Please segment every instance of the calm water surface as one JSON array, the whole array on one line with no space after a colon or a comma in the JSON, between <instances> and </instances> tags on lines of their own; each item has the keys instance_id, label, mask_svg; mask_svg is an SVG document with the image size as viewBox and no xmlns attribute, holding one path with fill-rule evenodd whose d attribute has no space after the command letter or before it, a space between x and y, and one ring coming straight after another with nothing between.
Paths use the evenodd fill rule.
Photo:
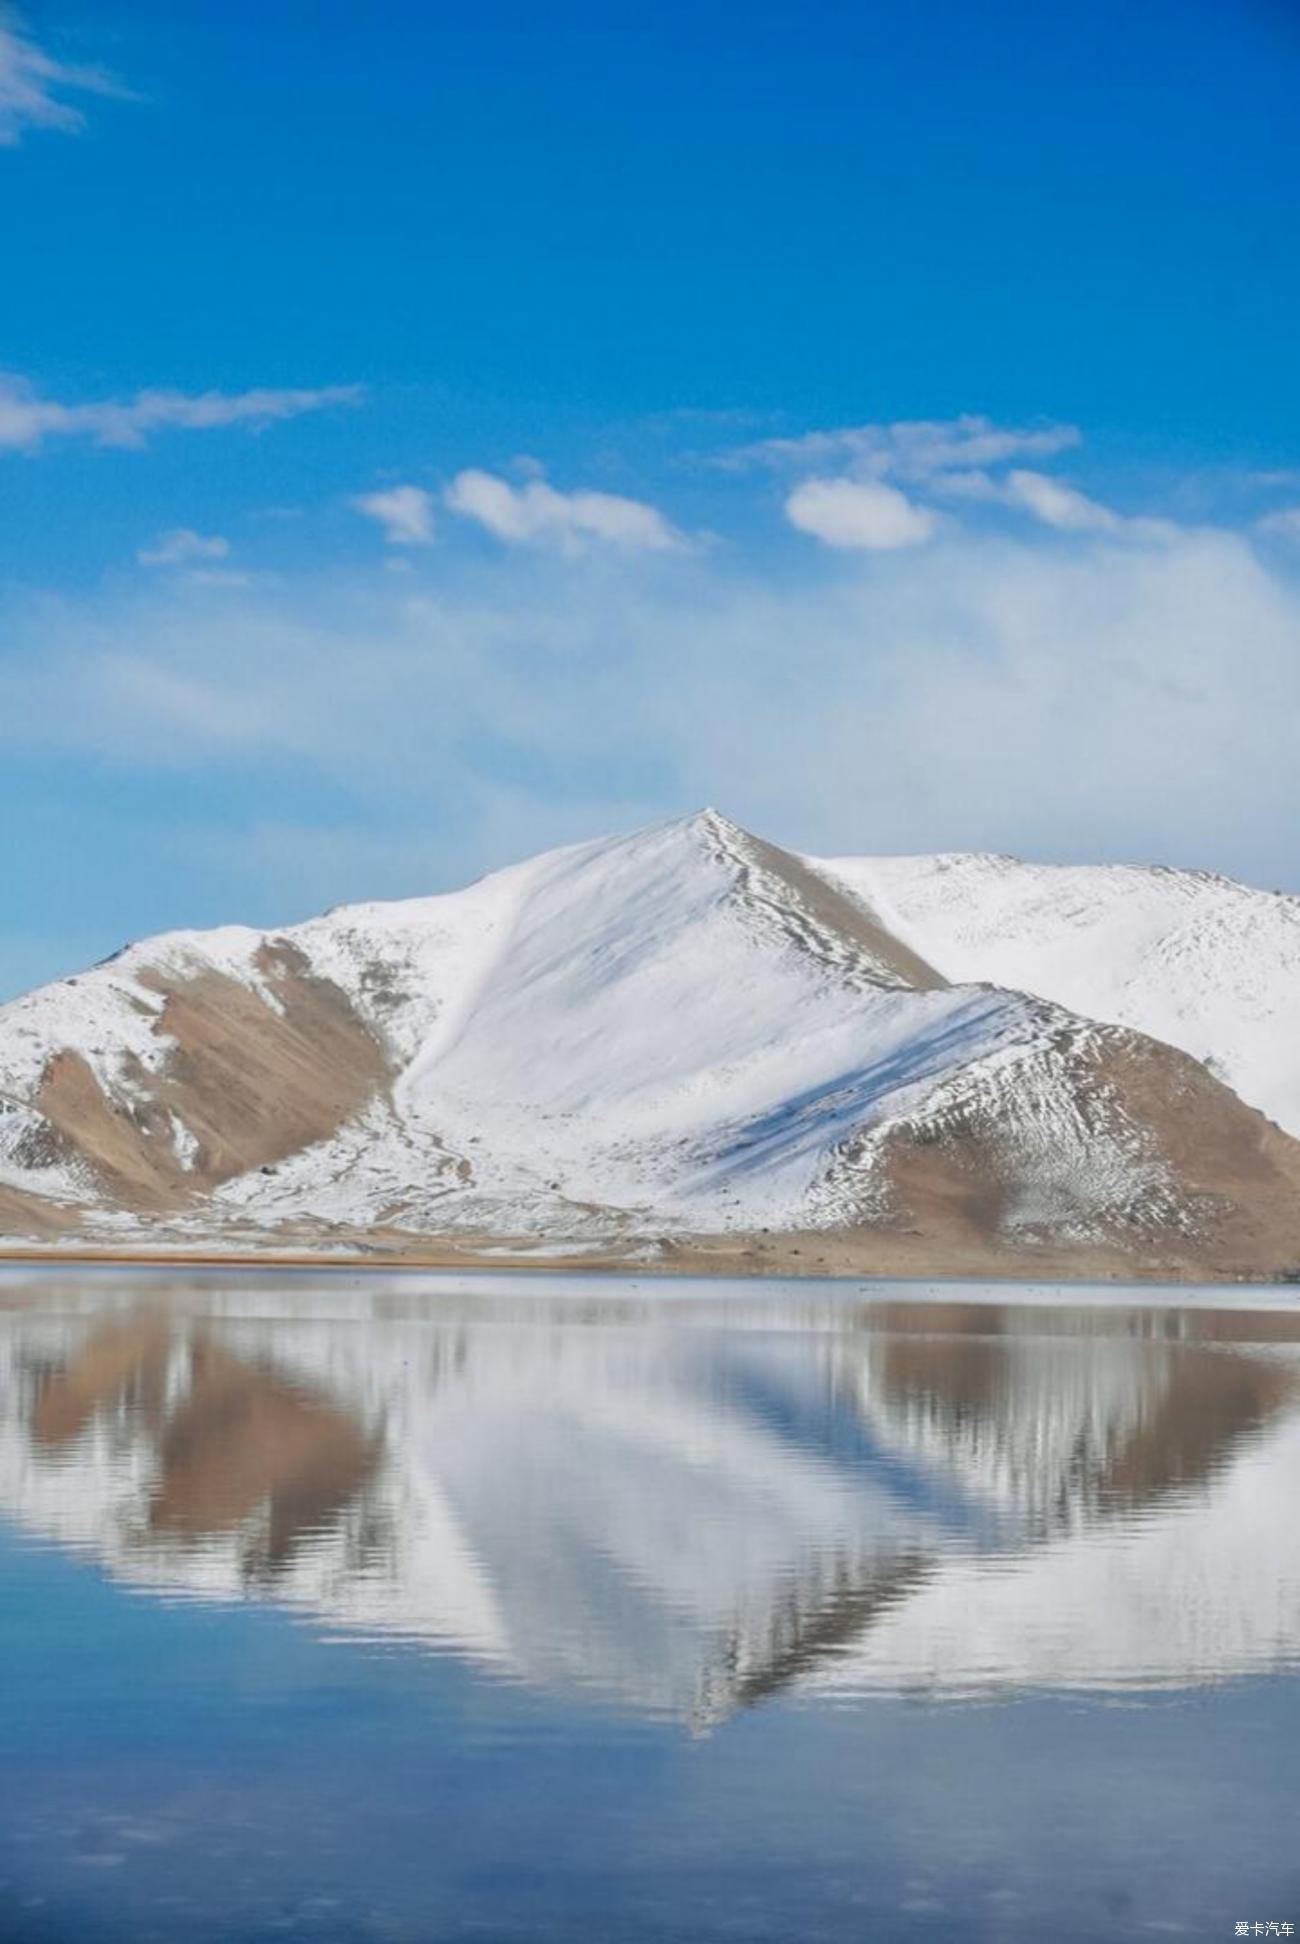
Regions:
<instances>
[{"instance_id":1,"label":"calm water surface","mask_svg":"<svg viewBox=\"0 0 1300 1944\"><path fill-rule=\"evenodd\" d=\"M1095 1307L1050 1291L859 1289L811 1284L733 1291L600 1281L11 1272L0 1278L0 1940L166 1940L763 1940L1233 1937L1236 1923L1300 1920L1300 1312L1099 1293Z\"/></svg>"}]
</instances>

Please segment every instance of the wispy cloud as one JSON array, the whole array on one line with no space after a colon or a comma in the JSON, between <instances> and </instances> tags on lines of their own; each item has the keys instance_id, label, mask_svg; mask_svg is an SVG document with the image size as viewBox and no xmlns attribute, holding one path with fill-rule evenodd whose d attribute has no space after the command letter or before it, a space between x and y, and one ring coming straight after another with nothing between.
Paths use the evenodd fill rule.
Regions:
<instances>
[{"instance_id":1,"label":"wispy cloud","mask_svg":"<svg viewBox=\"0 0 1300 1944\"><path fill-rule=\"evenodd\" d=\"M145 390L128 399L69 404L43 397L25 377L0 375L0 448L34 453L50 439L83 437L105 446L139 448L151 434L163 429L204 430L240 425L255 428L335 406L358 404L364 395L362 386L340 385L311 389L259 388L237 393L208 392L189 394L172 390Z\"/></svg>"},{"instance_id":2,"label":"wispy cloud","mask_svg":"<svg viewBox=\"0 0 1300 1944\"><path fill-rule=\"evenodd\" d=\"M708 549L671 553L650 577L619 552L556 559L523 546L488 567L449 555L433 587L315 576L215 591L171 575L98 597L8 605L0 677L0 749L21 748L25 758L123 764L139 775L238 772L251 816L274 795L286 759L332 803L344 783L361 833L429 834L429 882L445 881L557 842L713 800L771 835L813 850L983 849L1195 863L1271 883L1293 883L1300 788L1290 746L1300 698L1300 588L1241 536L1190 529L1149 547L1125 531L1073 531L1067 547L1038 525L990 538L951 525L922 549L862 552L853 569L794 577ZM330 886L315 875L310 896L325 902Z\"/></svg>"},{"instance_id":3,"label":"wispy cloud","mask_svg":"<svg viewBox=\"0 0 1300 1944\"><path fill-rule=\"evenodd\" d=\"M1124 524L1119 516L1066 481L1014 462L1055 457L1082 442L1077 428L1062 423L1010 428L973 413L949 420L902 421L817 431L791 438L772 438L735 449L720 462L735 469L758 465L806 475L786 498L785 511L794 525L833 546L883 550L912 546L932 537L938 524L936 512L916 497L952 504L961 502L1014 509L1060 532L1115 532Z\"/></svg>"},{"instance_id":4,"label":"wispy cloud","mask_svg":"<svg viewBox=\"0 0 1300 1944\"><path fill-rule=\"evenodd\" d=\"M1262 517L1257 524L1260 531L1275 536L1300 541L1300 505L1294 505L1276 510Z\"/></svg>"},{"instance_id":5,"label":"wispy cloud","mask_svg":"<svg viewBox=\"0 0 1300 1944\"><path fill-rule=\"evenodd\" d=\"M981 470L944 473L927 483L931 494L947 503L962 502L1003 508L1029 517L1038 524L1062 535L1110 535L1138 545L1166 544L1187 529L1169 519L1141 514L1121 513L1059 477L1029 469L1015 468L1004 474Z\"/></svg>"},{"instance_id":6,"label":"wispy cloud","mask_svg":"<svg viewBox=\"0 0 1300 1944\"><path fill-rule=\"evenodd\" d=\"M593 490L559 491L542 479L531 479L519 487L490 472L472 469L460 472L446 490L445 501L452 512L475 522L505 543L549 547L573 554L595 542L629 550L672 551L685 546L685 538L655 507L635 499Z\"/></svg>"},{"instance_id":7,"label":"wispy cloud","mask_svg":"<svg viewBox=\"0 0 1300 1944\"><path fill-rule=\"evenodd\" d=\"M936 515L914 504L897 488L879 481L859 481L848 478L812 478L798 485L785 501L786 517L795 528L835 548L874 551L887 551L914 546L930 539L936 528Z\"/></svg>"},{"instance_id":8,"label":"wispy cloud","mask_svg":"<svg viewBox=\"0 0 1300 1944\"><path fill-rule=\"evenodd\" d=\"M222 535L204 535L191 528L176 528L161 534L149 545L140 549L136 557L141 565L151 568L163 568L189 565L193 563L226 559L231 551L229 541Z\"/></svg>"},{"instance_id":9,"label":"wispy cloud","mask_svg":"<svg viewBox=\"0 0 1300 1944\"><path fill-rule=\"evenodd\" d=\"M350 502L354 509L380 526L388 545L408 547L429 545L434 537L434 502L432 493L415 485L405 484L356 496Z\"/></svg>"},{"instance_id":10,"label":"wispy cloud","mask_svg":"<svg viewBox=\"0 0 1300 1944\"><path fill-rule=\"evenodd\" d=\"M344 898L437 888L544 848L717 801L742 821L802 849L827 852L971 849L1187 863L1299 890L1293 833L1300 819L1300 777L1290 751L1300 704L1300 578L1282 503L1267 534L1151 521L1133 479L1115 488L1122 510L1087 497L1050 465L1018 464L984 450L984 460L910 480L844 468L714 482L722 502L750 501L728 547L694 544L650 498L563 492L523 465L458 475L436 502L437 555L400 542L361 567L307 561L312 516L286 538L285 562L239 580L203 528L173 528L142 547L163 571L109 576L100 589L56 597L0 587L0 767L16 753L65 793L98 850L42 837L73 910L93 910L107 850L121 851L118 889L144 929L188 911L274 924ZM770 545L784 517L823 545ZM154 824L131 823L114 796L149 802ZM171 873L175 896L161 908L152 888ZM271 527L259 534L259 559L276 546Z\"/></svg>"},{"instance_id":11,"label":"wispy cloud","mask_svg":"<svg viewBox=\"0 0 1300 1944\"><path fill-rule=\"evenodd\" d=\"M76 135L87 125L84 112L69 96L86 95L134 99L129 90L109 72L97 66L70 65L60 62L35 43L9 15L7 24L0 19L0 147L17 147L28 130L48 130Z\"/></svg>"},{"instance_id":12,"label":"wispy cloud","mask_svg":"<svg viewBox=\"0 0 1300 1944\"><path fill-rule=\"evenodd\" d=\"M1059 531L1072 532L1105 532L1118 530L1123 522L1113 511L1068 484L1039 472L1028 470L1012 470L1006 482L1006 496L1009 502L1022 508L1043 524Z\"/></svg>"},{"instance_id":13,"label":"wispy cloud","mask_svg":"<svg viewBox=\"0 0 1300 1944\"><path fill-rule=\"evenodd\" d=\"M794 437L771 438L743 445L721 455L718 463L733 468L760 465L803 471L838 466L860 475L920 481L951 471L1004 465L1015 459L1050 456L1077 446L1082 440L1077 427L1061 424L1003 428L981 415L969 414L948 420L901 421L813 431Z\"/></svg>"}]
</instances>

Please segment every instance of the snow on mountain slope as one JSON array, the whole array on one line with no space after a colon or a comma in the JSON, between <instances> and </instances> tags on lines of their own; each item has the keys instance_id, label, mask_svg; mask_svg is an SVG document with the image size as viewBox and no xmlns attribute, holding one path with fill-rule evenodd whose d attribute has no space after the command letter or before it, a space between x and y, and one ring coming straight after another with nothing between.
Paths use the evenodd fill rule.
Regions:
<instances>
[{"instance_id":1,"label":"snow on mountain slope","mask_svg":"<svg viewBox=\"0 0 1300 1944\"><path fill-rule=\"evenodd\" d=\"M874 1101L1026 1035L1032 1025L1024 1002L987 994L912 987L889 955L887 940L844 924L856 914L820 912L749 854L740 833L707 817L540 860L503 956L487 971L457 1030L426 1045L396 1083L395 1102L409 1126L433 1130L462 1152L477 1135L485 1156L474 1164L480 1185L507 1193L522 1173L540 1192L557 1173L571 1198L634 1206L709 1205L713 1217L787 1218L809 1186L825 1144L869 1113Z\"/></svg>"},{"instance_id":2,"label":"snow on mountain slope","mask_svg":"<svg viewBox=\"0 0 1300 1944\"><path fill-rule=\"evenodd\" d=\"M1214 1234L1225 1260L1276 1267L1293 1246L1285 1223L1300 1191L1300 1152L1182 1055L1014 990L950 982L939 956L893 922L893 879L850 887L708 811L673 824L547 854L444 897L342 908L276 934L236 928L147 940L88 972L0 1009L0 1224L31 1233L25 1208L194 1238L233 1233L623 1237L889 1227L948 1247L1057 1240L1133 1244Z\"/></svg>"},{"instance_id":3,"label":"snow on mountain slope","mask_svg":"<svg viewBox=\"0 0 1300 1944\"><path fill-rule=\"evenodd\" d=\"M5 1180L71 1196L86 1189L85 1161L40 1128L69 1132L55 1097L61 1061L77 1060L80 1106L91 1084L147 1148L152 1188L222 1187L228 1205L363 1221L396 1204L427 1221L436 1202L449 1220L488 1205L524 1222L535 1197L626 1208L706 1205L710 1220L788 1218L816 1175L824 1147L882 1099L1033 1034L1035 1014L1019 997L950 990L831 887L709 812L680 824L550 854L442 898L343 909L273 936L240 929L148 940L93 971L0 1009L0 1087L10 1103ZM201 1124L213 1103L195 1099L195 1071L218 1030L255 1039L266 1068L302 1065L294 1017L308 995L329 1014L337 1052L329 1100L316 1093L290 1116L293 1138L250 1147L247 1116L237 1130ZM115 1150L106 1163L123 1177L129 1162Z\"/></svg>"},{"instance_id":4,"label":"snow on mountain slope","mask_svg":"<svg viewBox=\"0 0 1300 1944\"><path fill-rule=\"evenodd\" d=\"M869 902L888 924L955 982L979 980L1040 995L1090 1017L1134 1028L1188 1052L1288 1132L1300 1136L1300 897L1255 890L1211 874L1159 868L1034 865L1006 857L976 854L827 860L816 865Z\"/></svg>"}]
</instances>

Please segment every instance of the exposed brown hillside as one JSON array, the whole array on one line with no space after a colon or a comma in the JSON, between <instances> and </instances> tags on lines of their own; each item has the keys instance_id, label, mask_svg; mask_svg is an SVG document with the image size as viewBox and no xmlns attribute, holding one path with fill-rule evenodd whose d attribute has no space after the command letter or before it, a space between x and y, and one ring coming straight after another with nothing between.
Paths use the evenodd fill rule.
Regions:
<instances>
[{"instance_id":1,"label":"exposed brown hillside","mask_svg":"<svg viewBox=\"0 0 1300 1944\"><path fill-rule=\"evenodd\" d=\"M49 1126L118 1205L143 1212L161 1212L191 1203L220 1182L255 1168L274 1165L313 1143L328 1139L385 1087L389 1073L385 1050L339 988L316 975L289 941L270 941L258 953L258 966L271 996L215 971L184 978L146 970L139 981L165 1000L154 1029L168 1051L157 1072L131 1065L129 1099L109 1097L82 1055L62 1050L48 1062L35 1106ZM196 1143L187 1168L176 1150L177 1120Z\"/></svg>"}]
</instances>

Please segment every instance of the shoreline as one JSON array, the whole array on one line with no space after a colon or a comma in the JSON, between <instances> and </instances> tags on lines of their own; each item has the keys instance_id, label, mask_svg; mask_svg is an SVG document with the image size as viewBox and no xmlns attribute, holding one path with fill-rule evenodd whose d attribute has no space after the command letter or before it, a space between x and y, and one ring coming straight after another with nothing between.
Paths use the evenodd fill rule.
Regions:
<instances>
[{"instance_id":1,"label":"shoreline","mask_svg":"<svg viewBox=\"0 0 1300 1944\"><path fill-rule=\"evenodd\" d=\"M441 1273L638 1278L757 1284L793 1281L896 1284L991 1284L1024 1287L1048 1283L1083 1290L1100 1287L1290 1291L1300 1303L1300 1279L1278 1275L1262 1278L1241 1273L1184 1269L1167 1263L1096 1263L1066 1268L1059 1260L1017 1263L976 1261L832 1263L823 1258L790 1262L788 1250L772 1250L770 1260L757 1260L754 1251L696 1244L666 1244L658 1257L635 1257L605 1248L579 1253L545 1253L491 1245L485 1250L457 1248L348 1250L328 1253L306 1249L218 1249L0 1246L0 1269L69 1267L131 1269L169 1268L211 1271L277 1270L430 1274Z\"/></svg>"}]
</instances>

